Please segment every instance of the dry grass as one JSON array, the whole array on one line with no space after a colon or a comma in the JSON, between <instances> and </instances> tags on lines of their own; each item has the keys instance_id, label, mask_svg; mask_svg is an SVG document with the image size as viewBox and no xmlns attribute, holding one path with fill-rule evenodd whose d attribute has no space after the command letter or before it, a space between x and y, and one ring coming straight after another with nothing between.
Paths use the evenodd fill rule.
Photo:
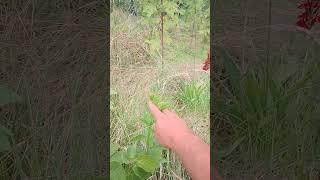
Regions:
<instances>
[{"instance_id":1,"label":"dry grass","mask_svg":"<svg viewBox=\"0 0 320 180\"><path fill-rule=\"evenodd\" d=\"M144 41L147 35L147 31L140 28L136 26L140 25L137 23L138 19L134 16L124 12L120 10L116 10L112 12L113 21L111 23L110 49L112 49L111 54L111 63L114 65L122 66L127 66L131 64L145 64L148 60L148 52L147 47Z\"/></svg>"},{"instance_id":2,"label":"dry grass","mask_svg":"<svg viewBox=\"0 0 320 180\"><path fill-rule=\"evenodd\" d=\"M106 133L107 129L106 116L106 75L105 52L106 33L103 16L97 17L97 4L81 2L75 3L63 1L28 1L1 1L0 18L0 82L7 85L25 99L22 104L10 105L0 111L0 124L13 131L12 148L10 152L0 154L0 179L36 179L46 177L56 179L81 179L87 176L102 175L106 172Z\"/></svg>"},{"instance_id":3,"label":"dry grass","mask_svg":"<svg viewBox=\"0 0 320 180\"><path fill-rule=\"evenodd\" d=\"M116 66L112 66L111 75L111 88L115 90L121 98L117 103L117 112L120 108L121 113L116 116L111 117L111 141L125 146L129 143L128 141L133 134L143 130L139 119L147 109L146 108L146 103L150 89L156 85L159 87L159 91L169 96L175 94L179 88L179 82L184 81L190 81L194 75L191 69L187 69L188 72L175 72L171 74L166 74L164 78L160 80L159 77L159 71L156 67L150 66L124 68L122 69ZM203 116L203 114L189 112L185 113L180 113L181 117L186 121L189 127L193 129L195 133L209 143L210 134L209 133L209 113L207 116ZM175 154L171 153L169 156L171 161L170 166L165 169L161 168L159 171L163 179L187 179L189 178L179 160ZM155 175L152 179L158 179ZM172 69L176 69L174 66Z\"/></svg>"}]
</instances>

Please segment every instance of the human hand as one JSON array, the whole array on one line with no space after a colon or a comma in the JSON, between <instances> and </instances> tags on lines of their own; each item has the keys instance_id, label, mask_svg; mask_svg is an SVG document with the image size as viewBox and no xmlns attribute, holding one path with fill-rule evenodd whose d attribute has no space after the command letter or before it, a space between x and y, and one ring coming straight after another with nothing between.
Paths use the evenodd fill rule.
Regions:
<instances>
[{"instance_id":1,"label":"human hand","mask_svg":"<svg viewBox=\"0 0 320 180\"><path fill-rule=\"evenodd\" d=\"M166 109L162 112L161 112L150 100L148 104L150 110L156 121L155 122L155 126L154 130L155 132L155 136L158 142L163 146L167 148L174 149L175 145L178 141L182 141L186 136L192 133L190 129L187 127L186 123L173 112Z\"/></svg>"}]
</instances>

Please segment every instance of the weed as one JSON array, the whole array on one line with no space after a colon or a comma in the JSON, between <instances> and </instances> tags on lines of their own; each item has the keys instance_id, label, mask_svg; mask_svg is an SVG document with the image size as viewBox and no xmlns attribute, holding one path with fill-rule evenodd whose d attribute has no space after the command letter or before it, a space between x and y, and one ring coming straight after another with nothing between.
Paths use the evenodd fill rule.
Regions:
<instances>
[{"instance_id":1,"label":"weed","mask_svg":"<svg viewBox=\"0 0 320 180\"><path fill-rule=\"evenodd\" d=\"M181 89L177 92L177 101L190 110L208 113L209 111L209 103L208 105L210 95L209 94L209 88L208 83L201 83L196 81L192 81L190 82L183 82L182 85Z\"/></svg>"},{"instance_id":2,"label":"weed","mask_svg":"<svg viewBox=\"0 0 320 180\"><path fill-rule=\"evenodd\" d=\"M136 135L130 141L132 144L120 150L119 146L116 144L111 144L110 154L111 158L111 179L115 179L119 180L126 179L146 179L152 175L156 171L160 164L166 161L162 156L163 148L155 142L153 135L153 131L151 127L153 123L153 119L149 113L145 113L144 117L142 119L143 124L144 132Z\"/></svg>"},{"instance_id":3,"label":"weed","mask_svg":"<svg viewBox=\"0 0 320 180\"><path fill-rule=\"evenodd\" d=\"M165 109L169 109L171 107L169 103L165 101L163 101L163 97L161 97L158 95L154 93L151 93L150 98L151 101L158 107L160 111L163 111Z\"/></svg>"}]
</instances>

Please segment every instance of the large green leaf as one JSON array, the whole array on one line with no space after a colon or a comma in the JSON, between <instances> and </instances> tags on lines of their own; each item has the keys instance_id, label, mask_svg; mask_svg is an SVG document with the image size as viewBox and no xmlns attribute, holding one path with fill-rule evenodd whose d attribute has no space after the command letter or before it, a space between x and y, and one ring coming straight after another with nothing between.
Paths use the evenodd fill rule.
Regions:
<instances>
[{"instance_id":1,"label":"large green leaf","mask_svg":"<svg viewBox=\"0 0 320 180\"><path fill-rule=\"evenodd\" d=\"M134 174L136 175L142 180L148 179L151 175L152 174L145 171L145 170L137 166L134 166L133 169Z\"/></svg>"},{"instance_id":2,"label":"large green leaf","mask_svg":"<svg viewBox=\"0 0 320 180\"><path fill-rule=\"evenodd\" d=\"M140 155L139 157L138 155L136 162L137 166L138 166L143 169L147 172L153 172L159 167L159 163L150 155Z\"/></svg>"},{"instance_id":3,"label":"large green leaf","mask_svg":"<svg viewBox=\"0 0 320 180\"><path fill-rule=\"evenodd\" d=\"M162 155L163 148L156 146L151 149L150 150L150 155L153 156L154 159L158 162L160 162Z\"/></svg>"},{"instance_id":4,"label":"large green leaf","mask_svg":"<svg viewBox=\"0 0 320 180\"><path fill-rule=\"evenodd\" d=\"M122 163L127 164L129 163L129 161L125 152L121 151L118 152L115 153L115 155L114 153L110 160L112 162L118 162L122 164Z\"/></svg>"},{"instance_id":5,"label":"large green leaf","mask_svg":"<svg viewBox=\"0 0 320 180\"><path fill-rule=\"evenodd\" d=\"M125 170L122 166L121 163L117 162L111 162L110 165L110 179L113 180L126 180L127 175Z\"/></svg>"},{"instance_id":6,"label":"large green leaf","mask_svg":"<svg viewBox=\"0 0 320 180\"><path fill-rule=\"evenodd\" d=\"M10 89L2 85L0 85L0 106L5 105L11 103L21 102L22 100L23 99Z\"/></svg>"},{"instance_id":7,"label":"large green leaf","mask_svg":"<svg viewBox=\"0 0 320 180\"><path fill-rule=\"evenodd\" d=\"M141 180L141 178L135 174L133 173L129 174L128 173L127 180Z\"/></svg>"}]
</instances>

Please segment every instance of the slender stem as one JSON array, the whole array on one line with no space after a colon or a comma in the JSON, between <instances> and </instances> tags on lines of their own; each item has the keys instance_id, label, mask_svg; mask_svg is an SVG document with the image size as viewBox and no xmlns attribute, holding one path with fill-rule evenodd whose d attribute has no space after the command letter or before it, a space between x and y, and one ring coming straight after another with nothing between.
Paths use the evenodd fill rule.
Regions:
<instances>
[{"instance_id":1,"label":"slender stem","mask_svg":"<svg viewBox=\"0 0 320 180\"><path fill-rule=\"evenodd\" d=\"M163 33L164 35L163 30L164 32L163 25L163 12L161 12L161 54L162 68L164 64L163 60L164 62L163 58L164 54L163 53ZM163 0L161 0L161 5L163 5Z\"/></svg>"}]
</instances>

